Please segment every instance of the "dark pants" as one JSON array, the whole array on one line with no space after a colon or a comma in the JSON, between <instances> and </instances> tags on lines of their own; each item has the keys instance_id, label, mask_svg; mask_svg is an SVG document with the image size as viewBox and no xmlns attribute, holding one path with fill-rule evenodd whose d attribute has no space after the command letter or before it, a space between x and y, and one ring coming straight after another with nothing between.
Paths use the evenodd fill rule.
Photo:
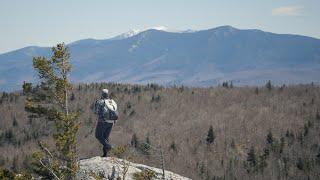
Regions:
<instances>
[{"instance_id":1,"label":"dark pants","mask_svg":"<svg viewBox=\"0 0 320 180\"><path fill-rule=\"evenodd\" d=\"M110 151L111 150L111 146L109 142L109 136L111 132L113 125L113 123L111 123L99 121L97 124L95 136L98 140L103 146L103 156L107 156L108 151Z\"/></svg>"}]
</instances>

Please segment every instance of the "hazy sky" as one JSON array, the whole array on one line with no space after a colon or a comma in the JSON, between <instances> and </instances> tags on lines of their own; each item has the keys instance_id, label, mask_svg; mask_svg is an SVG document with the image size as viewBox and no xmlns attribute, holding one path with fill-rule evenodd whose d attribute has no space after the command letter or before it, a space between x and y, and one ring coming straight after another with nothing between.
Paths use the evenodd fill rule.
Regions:
<instances>
[{"instance_id":1,"label":"hazy sky","mask_svg":"<svg viewBox=\"0 0 320 180\"><path fill-rule=\"evenodd\" d=\"M229 25L242 29L252 28L279 33L288 33L305 35L320 38L320 0L210 0L96 0L0 0L0 53L32 45L45 46L52 46L59 42L64 42L69 43L76 40L88 38L104 39L114 36L132 29L144 29L157 26L166 26L169 30L202 29L207 29L223 25Z\"/></svg>"}]
</instances>

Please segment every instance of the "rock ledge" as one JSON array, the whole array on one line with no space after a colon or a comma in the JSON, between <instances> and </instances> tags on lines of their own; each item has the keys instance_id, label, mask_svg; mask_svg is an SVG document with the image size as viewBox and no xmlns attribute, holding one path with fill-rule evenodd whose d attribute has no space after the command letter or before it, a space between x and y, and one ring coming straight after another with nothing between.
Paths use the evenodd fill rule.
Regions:
<instances>
[{"instance_id":1,"label":"rock ledge","mask_svg":"<svg viewBox=\"0 0 320 180\"><path fill-rule=\"evenodd\" d=\"M95 157L88 159L80 160L79 165L80 165L80 169L77 175L77 179L90 179L94 180L97 176L105 180L112 179L116 180L118 176L122 179L124 173L127 168L127 171L125 177L126 180L134 180L134 174L139 173L143 171L147 171L151 172L156 176L151 179L162 179L162 171L161 169L148 166L141 164L134 163L121 159L113 157L109 157L105 158L101 157ZM179 175L169 171L165 171L165 180L190 180L190 179Z\"/></svg>"}]
</instances>

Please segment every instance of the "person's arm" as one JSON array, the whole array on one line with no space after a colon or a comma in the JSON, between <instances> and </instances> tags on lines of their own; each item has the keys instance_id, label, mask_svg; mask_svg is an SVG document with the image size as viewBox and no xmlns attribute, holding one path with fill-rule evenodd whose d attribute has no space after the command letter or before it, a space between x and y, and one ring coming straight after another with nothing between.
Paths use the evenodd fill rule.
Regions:
<instances>
[{"instance_id":1,"label":"person's arm","mask_svg":"<svg viewBox=\"0 0 320 180\"><path fill-rule=\"evenodd\" d=\"M94 114L99 115L98 113L99 107L99 103L98 105L99 100L96 100L94 106ZM93 126L90 132L89 133L89 134L93 134L92 133L96 127L97 125L98 120L95 120L93 124Z\"/></svg>"},{"instance_id":2,"label":"person's arm","mask_svg":"<svg viewBox=\"0 0 320 180\"><path fill-rule=\"evenodd\" d=\"M94 106L94 113L97 114L98 114L98 101L100 100L96 100Z\"/></svg>"},{"instance_id":3,"label":"person's arm","mask_svg":"<svg viewBox=\"0 0 320 180\"><path fill-rule=\"evenodd\" d=\"M117 109L117 103L114 100L112 100L113 101L114 107L116 112L118 112L118 109ZM117 123L117 120L114 121L114 126ZM118 114L118 113L117 114ZM119 115L118 115L119 116Z\"/></svg>"}]
</instances>

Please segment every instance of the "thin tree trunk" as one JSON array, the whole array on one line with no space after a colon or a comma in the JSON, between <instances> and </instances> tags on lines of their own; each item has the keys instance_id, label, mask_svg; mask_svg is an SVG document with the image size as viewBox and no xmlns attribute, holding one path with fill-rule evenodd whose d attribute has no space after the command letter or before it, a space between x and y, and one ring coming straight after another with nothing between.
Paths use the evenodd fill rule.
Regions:
<instances>
[{"instance_id":1,"label":"thin tree trunk","mask_svg":"<svg viewBox=\"0 0 320 180\"><path fill-rule=\"evenodd\" d=\"M160 151L161 161L162 171L162 175L163 177L161 178L165 179L165 162L163 152L162 146L160 146Z\"/></svg>"},{"instance_id":2,"label":"thin tree trunk","mask_svg":"<svg viewBox=\"0 0 320 180\"><path fill-rule=\"evenodd\" d=\"M64 96L65 100L65 112L67 116L69 115L68 110L68 99L67 84L67 77L65 67L66 69L65 65L65 61L63 57L62 62L62 74L64 81L65 85L64 83L64 92L65 98Z\"/></svg>"},{"instance_id":3,"label":"thin tree trunk","mask_svg":"<svg viewBox=\"0 0 320 180\"><path fill-rule=\"evenodd\" d=\"M67 87L65 84L65 107L66 115L68 116L69 115L68 110L68 98Z\"/></svg>"}]
</instances>

